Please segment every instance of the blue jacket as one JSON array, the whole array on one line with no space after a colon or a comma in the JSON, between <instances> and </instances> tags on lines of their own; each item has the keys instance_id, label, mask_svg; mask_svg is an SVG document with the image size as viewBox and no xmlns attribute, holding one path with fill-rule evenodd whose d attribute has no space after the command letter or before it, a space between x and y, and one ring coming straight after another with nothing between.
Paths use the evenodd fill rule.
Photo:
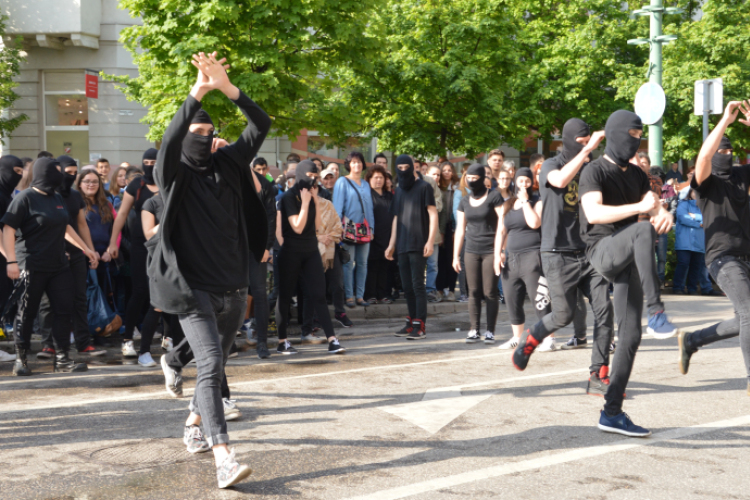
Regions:
<instances>
[{"instance_id":1,"label":"blue jacket","mask_svg":"<svg viewBox=\"0 0 750 500\"><path fill-rule=\"evenodd\" d=\"M336 182L334 186L333 201L334 207L339 216L343 218L344 216L356 223L361 223L366 219L370 227L375 231L375 220L370 187L369 183L362 179L359 186L354 181L350 181L344 177L340 177ZM362 202L361 204L356 192L359 191ZM364 205L365 213L361 212Z\"/></svg>"},{"instance_id":2,"label":"blue jacket","mask_svg":"<svg viewBox=\"0 0 750 500\"><path fill-rule=\"evenodd\" d=\"M675 219L676 221L676 227L675 250L687 250L695 252L705 253L705 241L704 230L701 226L703 221L702 216L695 200L681 200L677 207ZM695 217L690 217L691 213Z\"/></svg>"},{"instance_id":3,"label":"blue jacket","mask_svg":"<svg viewBox=\"0 0 750 500\"><path fill-rule=\"evenodd\" d=\"M460 188L456 187L453 197L453 219L454 223L453 226L455 231L457 224L457 210L461 199L463 195Z\"/></svg>"}]
</instances>

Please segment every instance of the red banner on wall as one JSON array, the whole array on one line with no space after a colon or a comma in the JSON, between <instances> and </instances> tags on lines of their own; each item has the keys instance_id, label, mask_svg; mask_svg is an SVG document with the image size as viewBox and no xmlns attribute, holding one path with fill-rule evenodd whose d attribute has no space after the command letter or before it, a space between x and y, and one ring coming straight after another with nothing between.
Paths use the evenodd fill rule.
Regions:
<instances>
[{"instance_id":1,"label":"red banner on wall","mask_svg":"<svg viewBox=\"0 0 750 500\"><path fill-rule=\"evenodd\" d=\"M98 75L90 74L85 74L85 87L86 97L96 99L98 98Z\"/></svg>"}]
</instances>

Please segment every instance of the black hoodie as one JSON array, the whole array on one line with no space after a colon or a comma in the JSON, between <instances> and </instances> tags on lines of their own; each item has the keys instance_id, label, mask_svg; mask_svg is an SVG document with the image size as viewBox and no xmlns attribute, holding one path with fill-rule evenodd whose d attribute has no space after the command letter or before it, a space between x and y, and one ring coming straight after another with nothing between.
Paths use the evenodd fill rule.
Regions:
<instances>
[{"instance_id":1,"label":"black hoodie","mask_svg":"<svg viewBox=\"0 0 750 500\"><path fill-rule=\"evenodd\" d=\"M23 168L23 163L18 157L11 155L0 156L0 218L4 214L11 202L13 193L16 187L24 175L15 172L14 168L18 167Z\"/></svg>"},{"instance_id":2,"label":"black hoodie","mask_svg":"<svg viewBox=\"0 0 750 500\"><path fill-rule=\"evenodd\" d=\"M85 203L80 192L71 188L76 179L76 175L64 173L65 168L72 165L78 166L76 162L73 158L64 155L57 158L62 170L63 176L63 180L61 185L56 190L63 198L69 217L69 223L80 236L78 217L80 210L85 209ZM82 251L77 247L66 240L66 250L72 256L78 256L83 255Z\"/></svg>"}]
</instances>

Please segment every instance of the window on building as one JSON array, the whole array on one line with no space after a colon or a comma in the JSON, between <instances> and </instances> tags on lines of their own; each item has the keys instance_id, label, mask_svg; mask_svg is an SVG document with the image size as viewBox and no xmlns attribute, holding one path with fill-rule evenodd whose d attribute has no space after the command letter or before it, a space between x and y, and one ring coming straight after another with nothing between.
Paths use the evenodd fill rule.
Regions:
<instances>
[{"instance_id":1,"label":"window on building","mask_svg":"<svg viewBox=\"0 0 750 500\"><path fill-rule=\"evenodd\" d=\"M44 107L45 139L44 149L57 156L65 154L75 158L81 166L89 163L89 104L85 94L85 71L45 71L43 76L44 80Z\"/></svg>"}]
</instances>

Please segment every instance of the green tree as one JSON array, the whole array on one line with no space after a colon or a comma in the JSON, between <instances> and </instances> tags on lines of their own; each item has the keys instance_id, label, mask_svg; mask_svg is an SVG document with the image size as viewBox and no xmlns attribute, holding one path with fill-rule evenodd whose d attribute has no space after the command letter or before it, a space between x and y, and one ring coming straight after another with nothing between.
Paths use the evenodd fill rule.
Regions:
<instances>
[{"instance_id":1,"label":"green tree","mask_svg":"<svg viewBox=\"0 0 750 500\"><path fill-rule=\"evenodd\" d=\"M0 37L5 43L0 45L0 110L10 110L13 104L19 97L13 90L18 84L12 79L20 73L20 67L25 58L24 52L20 49L21 38L15 39L6 38L5 25L8 17L0 14ZM0 142L5 143L4 139L10 137L11 133L24 121L28 118L25 114L16 112L11 110L7 118L0 115Z\"/></svg>"},{"instance_id":2,"label":"green tree","mask_svg":"<svg viewBox=\"0 0 750 500\"><path fill-rule=\"evenodd\" d=\"M149 107L145 122L151 125L149 139L158 140L195 80L195 70L189 62L193 52L216 50L229 61L231 80L267 111L275 119L274 132L295 135L301 128L311 128L340 137L345 131L358 128L351 120L352 114L330 100L334 87L329 68L345 63L357 68L366 65L368 51L378 42L363 32L371 11L379 1L339 0L210 0L198 2L187 0L121 0L119 5L142 19L144 24L123 29L121 40L132 54L139 71L137 78L117 77L129 98ZM213 117L219 133L226 138L236 137L244 126L244 120L233 105L215 92L203 99L204 107Z\"/></svg>"}]
</instances>

